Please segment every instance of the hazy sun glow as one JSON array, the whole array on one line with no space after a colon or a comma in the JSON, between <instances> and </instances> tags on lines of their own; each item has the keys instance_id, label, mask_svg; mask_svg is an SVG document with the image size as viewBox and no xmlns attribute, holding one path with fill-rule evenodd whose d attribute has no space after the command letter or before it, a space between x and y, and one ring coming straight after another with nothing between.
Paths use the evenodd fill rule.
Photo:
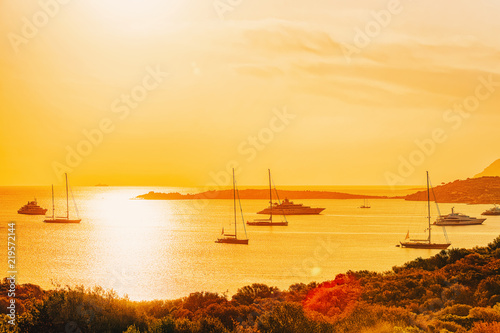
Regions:
<instances>
[{"instance_id":1,"label":"hazy sun glow","mask_svg":"<svg viewBox=\"0 0 500 333\"><path fill-rule=\"evenodd\" d=\"M265 184L265 169L272 168L282 184L387 184L386 172L398 173L402 160L424 156L400 183L417 185L424 170L431 170L437 182L471 177L497 158L495 150L487 149L498 137L498 104L500 93L494 91L466 116L452 108L474 94L481 79L497 82L500 71L497 56L500 49L498 3L454 1L402 3L400 12L364 46L356 33L373 21L372 12L386 9L386 1L359 1L354 4L320 2L313 6L303 1L292 0L281 6L271 2L234 1L223 11L216 9L213 1L95 0L62 4L52 16L45 15L38 2L5 2L0 5L1 50L0 102L2 106L0 140L0 185L61 184L60 173L68 171L74 184L201 186L227 178L227 171L237 161L240 184ZM422 142L428 142L436 129L442 130L439 143L420 154ZM359 49L346 54L346 44ZM465 157L469 163L455 163ZM27 21L39 26L25 27ZM436 10L429 16L428 6Z\"/></svg>"},{"instance_id":2,"label":"hazy sun glow","mask_svg":"<svg viewBox=\"0 0 500 333\"><path fill-rule=\"evenodd\" d=\"M86 7L93 11L93 14L110 21L122 21L123 25L132 24L142 24L151 23L151 21L158 20L167 16L175 16L182 1L178 0L160 1L162 0L125 0L121 1L117 0L92 0L85 3Z\"/></svg>"}]
</instances>

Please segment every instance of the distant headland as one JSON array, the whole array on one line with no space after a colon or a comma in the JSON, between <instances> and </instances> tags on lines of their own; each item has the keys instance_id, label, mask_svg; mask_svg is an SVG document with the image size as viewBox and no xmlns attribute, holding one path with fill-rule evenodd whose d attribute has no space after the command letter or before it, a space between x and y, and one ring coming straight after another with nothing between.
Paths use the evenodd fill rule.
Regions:
<instances>
[{"instance_id":1,"label":"distant headland","mask_svg":"<svg viewBox=\"0 0 500 333\"><path fill-rule=\"evenodd\" d=\"M480 173L474 176L474 178L487 177L496 177L500 176L500 159L499 159L495 161L487 167Z\"/></svg>"},{"instance_id":2,"label":"distant headland","mask_svg":"<svg viewBox=\"0 0 500 333\"><path fill-rule=\"evenodd\" d=\"M500 177L481 177L479 178L471 178L464 180L457 180L434 188L433 191L438 202L443 203L455 203L478 204L495 204L500 203ZM406 196L404 200L419 201L427 200L427 191L420 191ZM431 193L431 198L434 199L434 197Z\"/></svg>"},{"instance_id":3,"label":"distant headland","mask_svg":"<svg viewBox=\"0 0 500 333\"><path fill-rule=\"evenodd\" d=\"M459 180L435 187L433 190L438 202L443 203L489 204L495 204L500 203L500 177L482 177L478 178L471 178L464 180ZM420 191L404 196L382 196L355 194L326 191L303 191L277 190L279 198L298 199L404 199L410 201L422 201L427 200L427 191ZM151 191L151 192L137 196L133 199L156 200L228 199L233 199L232 190L214 190L191 194L182 194L177 192L165 193ZM269 199L269 191L265 189L247 189L238 191L240 199ZM434 201L434 195L430 198Z\"/></svg>"},{"instance_id":4,"label":"distant headland","mask_svg":"<svg viewBox=\"0 0 500 333\"><path fill-rule=\"evenodd\" d=\"M135 199L157 200L175 200L198 199L233 199L233 190L213 190L194 194L182 194L177 192L165 193L151 191L149 193L137 196ZM280 198L297 199L376 199L387 199L387 196L382 196L364 195L335 192L325 191L302 191L278 190L277 193ZM239 190L239 195L240 199L269 199L269 190L265 189L246 189L244 190Z\"/></svg>"}]
</instances>

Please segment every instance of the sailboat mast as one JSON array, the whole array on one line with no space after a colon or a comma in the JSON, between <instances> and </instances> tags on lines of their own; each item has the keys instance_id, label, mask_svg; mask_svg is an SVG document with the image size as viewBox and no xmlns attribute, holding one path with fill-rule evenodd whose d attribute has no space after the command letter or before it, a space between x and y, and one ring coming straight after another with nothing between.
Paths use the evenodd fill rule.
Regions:
<instances>
[{"instance_id":1,"label":"sailboat mast","mask_svg":"<svg viewBox=\"0 0 500 333\"><path fill-rule=\"evenodd\" d=\"M55 209L54 198L54 194L53 183L52 185L52 209L53 207L52 211L53 209L52 219L56 218L55 217Z\"/></svg>"},{"instance_id":2,"label":"sailboat mast","mask_svg":"<svg viewBox=\"0 0 500 333\"><path fill-rule=\"evenodd\" d=\"M272 205L273 207L272 198L272 191L271 178L270 169L268 169L269 181L269 187L270 199L269 204L270 202L270 219L272 223Z\"/></svg>"},{"instance_id":3,"label":"sailboat mast","mask_svg":"<svg viewBox=\"0 0 500 333\"><path fill-rule=\"evenodd\" d=\"M68 187L68 180L67 173L65 173L66 187L66 192L67 210L67 214L66 218L69 219L69 204Z\"/></svg>"},{"instance_id":4,"label":"sailboat mast","mask_svg":"<svg viewBox=\"0 0 500 333\"><path fill-rule=\"evenodd\" d=\"M236 199L235 182L235 178L234 167L232 171L233 173L233 194L234 212L234 216L235 234L235 238L237 234L237 228L236 211Z\"/></svg>"},{"instance_id":5,"label":"sailboat mast","mask_svg":"<svg viewBox=\"0 0 500 333\"><path fill-rule=\"evenodd\" d=\"M431 218L430 203L430 199L429 178L429 174L427 170L427 186L428 204L428 230L429 234L428 237L429 245L431 242Z\"/></svg>"}]
</instances>

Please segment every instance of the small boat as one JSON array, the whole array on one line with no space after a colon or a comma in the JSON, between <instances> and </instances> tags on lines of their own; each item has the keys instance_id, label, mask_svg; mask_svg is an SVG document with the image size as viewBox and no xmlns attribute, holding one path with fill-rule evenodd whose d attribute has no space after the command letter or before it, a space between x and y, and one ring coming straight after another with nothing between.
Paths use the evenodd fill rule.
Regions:
<instances>
[{"instance_id":1,"label":"small boat","mask_svg":"<svg viewBox=\"0 0 500 333\"><path fill-rule=\"evenodd\" d=\"M247 221L247 225L254 226L288 226L288 223L285 215L283 215L284 221L276 222L273 221L273 208L272 191L271 176L270 169L268 169L269 181L270 207L269 218L267 219L255 219L252 221ZM277 192L276 190L276 192L277 198L279 203L279 198Z\"/></svg>"},{"instance_id":2,"label":"small boat","mask_svg":"<svg viewBox=\"0 0 500 333\"><path fill-rule=\"evenodd\" d=\"M480 215L500 215L500 208L499 206L495 204L493 208L487 210Z\"/></svg>"},{"instance_id":3,"label":"small boat","mask_svg":"<svg viewBox=\"0 0 500 333\"><path fill-rule=\"evenodd\" d=\"M34 201L30 201L25 205L18 210L18 214L35 215L45 215L46 211L48 210L43 208L39 206L38 205L35 197Z\"/></svg>"},{"instance_id":4,"label":"small boat","mask_svg":"<svg viewBox=\"0 0 500 333\"><path fill-rule=\"evenodd\" d=\"M69 210L69 203L68 186L69 188L68 182L68 178L67 173L65 173L66 187L66 204L67 202L66 216L64 217L55 217L54 193L54 191L53 184L52 187L52 216L45 219L44 222L49 223L80 223L82 219L70 219ZM76 202L75 205L75 209L77 210L76 205ZM78 211L77 211L77 215L78 215Z\"/></svg>"},{"instance_id":5,"label":"small boat","mask_svg":"<svg viewBox=\"0 0 500 333\"><path fill-rule=\"evenodd\" d=\"M430 224L431 219L430 200L430 186L429 175L427 171L427 190L428 198L427 202L428 214L428 228L425 230L428 231L428 235L427 239L411 239L410 237L409 230L403 242L400 242L400 246L406 248L431 249L447 249L451 244L448 239L444 225L443 227L443 231L446 239L446 243L433 243L431 240L431 222Z\"/></svg>"},{"instance_id":6,"label":"small boat","mask_svg":"<svg viewBox=\"0 0 500 333\"><path fill-rule=\"evenodd\" d=\"M452 208L452 213L447 215L439 216L437 220L433 223L436 225L443 226L452 226L473 225L478 225L483 223L487 218L477 218L454 212L454 208Z\"/></svg>"},{"instance_id":7,"label":"small boat","mask_svg":"<svg viewBox=\"0 0 500 333\"><path fill-rule=\"evenodd\" d=\"M285 215L316 215L321 213L325 208L312 208L308 206L304 206L303 204L295 204L291 201L286 198L282 201L284 202L275 203L269 207L261 211L257 212L257 214L265 214L269 215L273 211L278 214Z\"/></svg>"},{"instance_id":8,"label":"small boat","mask_svg":"<svg viewBox=\"0 0 500 333\"><path fill-rule=\"evenodd\" d=\"M234 244L241 244L248 245L248 238L246 232L244 220L241 206L241 202L239 198L239 193L237 192L234 171L233 167L233 193L234 215L234 234L225 233L224 228L222 228L222 238L218 238L215 242L217 243ZM245 231L245 239L238 239L237 234L237 224L236 201L236 197L238 194L238 200L240 208L241 215L243 227Z\"/></svg>"},{"instance_id":9,"label":"small boat","mask_svg":"<svg viewBox=\"0 0 500 333\"><path fill-rule=\"evenodd\" d=\"M364 201L363 205L358 208L368 209L366 208L370 208L372 207L366 204L366 199L364 199Z\"/></svg>"}]
</instances>

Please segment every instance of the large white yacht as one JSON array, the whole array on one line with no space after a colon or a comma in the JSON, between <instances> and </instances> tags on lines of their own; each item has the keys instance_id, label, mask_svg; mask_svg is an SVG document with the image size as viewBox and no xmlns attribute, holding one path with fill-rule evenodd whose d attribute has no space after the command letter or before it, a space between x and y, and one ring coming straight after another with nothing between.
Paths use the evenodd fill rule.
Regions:
<instances>
[{"instance_id":1,"label":"large white yacht","mask_svg":"<svg viewBox=\"0 0 500 333\"><path fill-rule=\"evenodd\" d=\"M487 218L477 218L454 212L454 206L452 209L452 213L447 215L443 215L439 216L437 220L433 223L436 225L445 226L450 226L473 225L478 225L483 223Z\"/></svg>"}]
</instances>

